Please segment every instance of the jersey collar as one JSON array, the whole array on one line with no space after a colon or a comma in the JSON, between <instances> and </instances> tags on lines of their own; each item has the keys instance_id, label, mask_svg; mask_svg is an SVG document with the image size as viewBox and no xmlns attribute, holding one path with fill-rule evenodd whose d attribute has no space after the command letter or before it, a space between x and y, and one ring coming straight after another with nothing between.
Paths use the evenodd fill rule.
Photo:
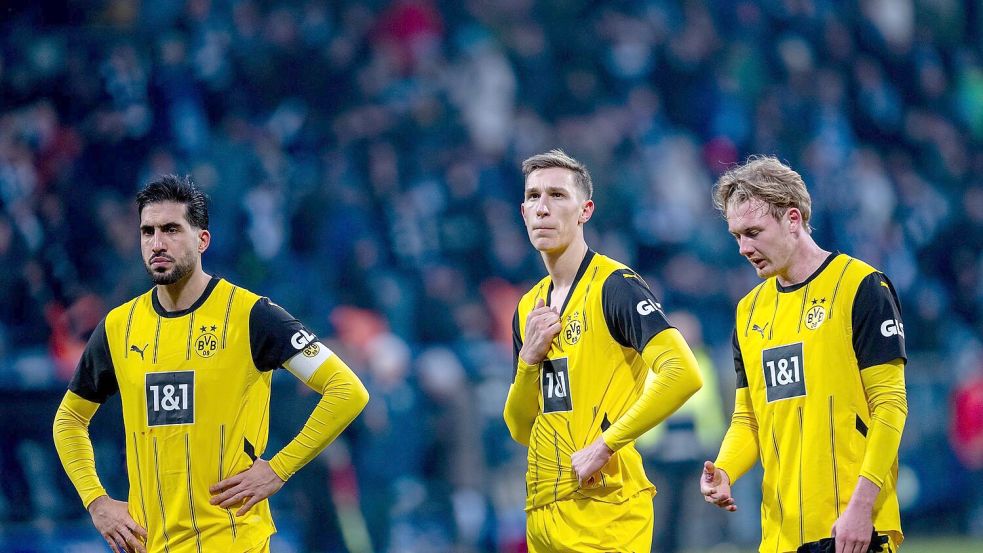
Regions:
<instances>
[{"instance_id":1,"label":"jersey collar","mask_svg":"<svg viewBox=\"0 0 983 553\"><path fill-rule=\"evenodd\" d=\"M158 315L165 318L175 318L183 316L199 308L208 298L213 290L221 279L216 276L212 277L204 290L197 300L187 309L175 311L168 311L163 308L158 299L157 287L155 286L151 294L153 308Z\"/></svg>"},{"instance_id":2,"label":"jersey collar","mask_svg":"<svg viewBox=\"0 0 983 553\"><path fill-rule=\"evenodd\" d=\"M595 252L589 248L579 268L564 301L564 303L559 312L561 314L563 313L579 282L585 274L588 267L593 259ZM547 306L550 306L550 299L554 286L551 278L545 300Z\"/></svg>"},{"instance_id":3,"label":"jersey collar","mask_svg":"<svg viewBox=\"0 0 983 553\"><path fill-rule=\"evenodd\" d=\"M775 281L778 292L783 293L793 292L807 285L826 269L826 268L832 261L836 257L841 254L835 250L830 253L821 265L807 278L802 282L783 287L778 281L776 276Z\"/></svg>"}]
</instances>

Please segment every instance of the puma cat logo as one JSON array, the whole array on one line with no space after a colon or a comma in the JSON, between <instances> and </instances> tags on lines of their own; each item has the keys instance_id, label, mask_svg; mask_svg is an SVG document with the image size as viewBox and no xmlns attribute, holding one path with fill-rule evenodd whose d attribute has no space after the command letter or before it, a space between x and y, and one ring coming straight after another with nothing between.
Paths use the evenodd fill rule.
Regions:
<instances>
[{"instance_id":1,"label":"puma cat logo","mask_svg":"<svg viewBox=\"0 0 983 553\"><path fill-rule=\"evenodd\" d=\"M760 327L756 324L752 325L752 330L755 331L759 332L761 334L762 340L764 337L764 333L770 323L765 323L764 327Z\"/></svg>"},{"instance_id":2,"label":"puma cat logo","mask_svg":"<svg viewBox=\"0 0 983 553\"><path fill-rule=\"evenodd\" d=\"M142 349L137 347L136 345L131 345L130 351L136 352L140 354L142 361L144 358L144 352L148 346L150 344L145 344L145 345Z\"/></svg>"}]
</instances>

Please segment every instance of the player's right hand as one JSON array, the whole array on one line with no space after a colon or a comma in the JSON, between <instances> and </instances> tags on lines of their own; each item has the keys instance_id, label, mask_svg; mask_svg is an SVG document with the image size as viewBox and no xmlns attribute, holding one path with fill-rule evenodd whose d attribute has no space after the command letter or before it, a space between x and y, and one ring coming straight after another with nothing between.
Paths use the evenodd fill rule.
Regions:
<instances>
[{"instance_id":1,"label":"player's right hand","mask_svg":"<svg viewBox=\"0 0 983 553\"><path fill-rule=\"evenodd\" d=\"M731 489L729 477L725 471L714 466L713 462L707 460L704 465L700 481L700 488L706 502L711 503L725 510L733 512L737 510L737 506L731 494Z\"/></svg>"},{"instance_id":2,"label":"player's right hand","mask_svg":"<svg viewBox=\"0 0 983 553\"><path fill-rule=\"evenodd\" d=\"M525 339L519 355L524 362L530 365L537 365L545 359L550 349L551 343L561 330L560 318L559 314L554 308L546 306L544 301L541 297L527 316L525 330Z\"/></svg>"},{"instance_id":3,"label":"player's right hand","mask_svg":"<svg viewBox=\"0 0 983 553\"><path fill-rule=\"evenodd\" d=\"M103 495L90 503L88 508L94 525L110 546L115 553L146 553L145 545L148 536L147 531L133 520L128 511L128 503L112 499L107 495Z\"/></svg>"}]
</instances>

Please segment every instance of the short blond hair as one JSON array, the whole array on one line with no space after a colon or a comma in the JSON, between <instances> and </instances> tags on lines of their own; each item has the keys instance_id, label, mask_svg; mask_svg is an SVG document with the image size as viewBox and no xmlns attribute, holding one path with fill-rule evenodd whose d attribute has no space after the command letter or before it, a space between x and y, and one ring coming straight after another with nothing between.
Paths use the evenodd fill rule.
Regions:
<instances>
[{"instance_id":1,"label":"short blond hair","mask_svg":"<svg viewBox=\"0 0 983 553\"><path fill-rule=\"evenodd\" d=\"M563 168L572 171L575 175L575 182L588 200L592 198L593 186L590 174L585 165L571 157L562 150L557 148L550 151L532 156L522 162L522 171L525 179L535 170L550 168Z\"/></svg>"},{"instance_id":2,"label":"short blond hair","mask_svg":"<svg viewBox=\"0 0 983 553\"><path fill-rule=\"evenodd\" d=\"M744 164L732 168L719 178L713 189L713 203L726 219L729 205L754 200L763 202L772 216L779 220L791 208L797 208L802 215L804 228L811 233L810 219L811 215L811 198L802 177L794 170L774 156L751 155Z\"/></svg>"}]
</instances>

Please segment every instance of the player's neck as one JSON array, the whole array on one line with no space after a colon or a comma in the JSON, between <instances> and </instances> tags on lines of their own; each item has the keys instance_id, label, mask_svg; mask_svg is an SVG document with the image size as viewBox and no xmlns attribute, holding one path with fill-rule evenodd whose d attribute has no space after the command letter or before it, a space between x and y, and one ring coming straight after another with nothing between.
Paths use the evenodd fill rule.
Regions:
<instances>
[{"instance_id":1,"label":"player's neck","mask_svg":"<svg viewBox=\"0 0 983 553\"><path fill-rule=\"evenodd\" d=\"M554 289L562 289L567 288L571 285L588 250L586 242L582 240L576 240L561 252L556 253L548 252L542 253L545 265L553 283Z\"/></svg>"},{"instance_id":2,"label":"player's neck","mask_svg":"<svg viewBox=\"0 0 983 553\"><path fill-rule=\"evenodd\" d=\"M211 279L211 275L207 274L199 267L186 278L178 282L167 285L157 285L157 297L161 307L168 312L188 310L202 295Z\"/></svg>"},{"instance_id":3,"label":"player's neck","mask_svg":"<svg viewBox=\"0 0 983 553\"><path fill-rule=\"evenodd\" d=\"M777 275L778 283L786 287L795 285L803 282L816 272L829 256L830 252L819 247L810 236L806 236L795 250L793 254L787 269Z\"/></svg>"}]
</instances>

